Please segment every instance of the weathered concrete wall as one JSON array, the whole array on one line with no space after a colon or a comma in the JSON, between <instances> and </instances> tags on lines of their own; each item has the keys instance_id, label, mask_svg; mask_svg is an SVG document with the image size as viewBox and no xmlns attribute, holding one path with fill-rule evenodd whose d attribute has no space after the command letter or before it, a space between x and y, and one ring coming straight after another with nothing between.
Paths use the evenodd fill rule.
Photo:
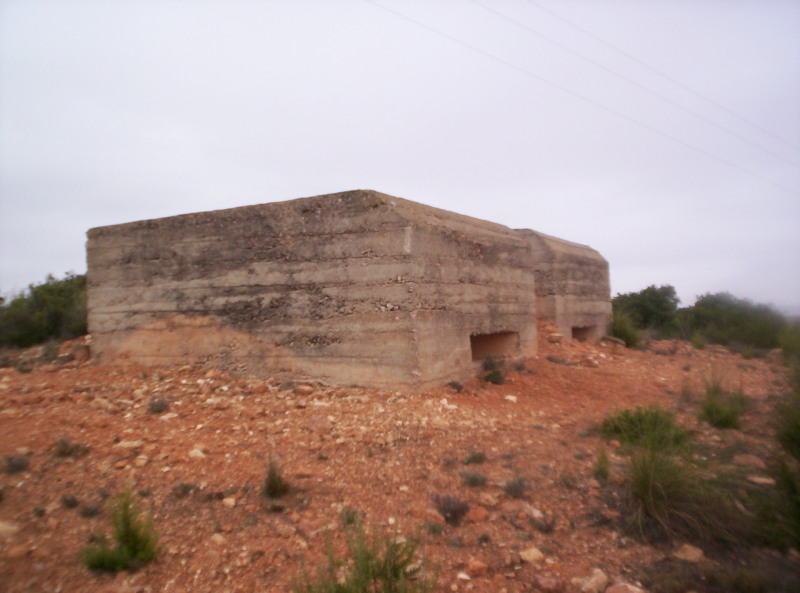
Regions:
<instances>
[{"instance_id":1,"label":"weathered concrete wall","mask_svg":"<svg viewBox=\"0 0 800 593\"><path fill-rule=\"evenodd\" d=\"M369 191L355 191L311 198L97 228L88 232L89 328L94 337L93 351L97 360L123 359L146 364L198 363L253 374L314 378L335 383L352 383L399 389L420 388L472 377L477 364L471 357L470 335L503 332L518 332L518 357L535 354L535 283L528 238L508 228Z\"/></svg>"},{"instance_id":2,"label":"weathered concrete wall","mask_svg":"<svg viewBox=\"0 0 800 593\"><path fill-rule=\"evenodd\" d=\"M611 314L609 269L607 261L596 251L589 247L526 229L520 231L529 241L536 279L537 313L539 319L553 322L564 336L578 339L597 340L607 332Z\"/></svg>"}]
</instances>

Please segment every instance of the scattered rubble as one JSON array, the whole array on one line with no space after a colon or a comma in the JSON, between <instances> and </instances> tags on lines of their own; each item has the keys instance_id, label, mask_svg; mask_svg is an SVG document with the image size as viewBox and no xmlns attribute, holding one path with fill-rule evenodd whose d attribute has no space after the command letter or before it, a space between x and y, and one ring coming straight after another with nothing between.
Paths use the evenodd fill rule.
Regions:
<instances>
[{"instance_id":1,"label":"scattered rubble","mask_svg":"<svg viewBox=\"0 0 800 593\"><path fill-rule=\"evenodd\" d=\"M640 593L635 569L672 556L674 548L647 545L620 532L618 509L609 506L607 493L624 481L624 458L619 443L602 441L595 428L607 413L629 407L659 403L676 411L679 420L710 448L737 445L730 464L752 483L769 488L766 465L771 450L770 411L786 371L773 360L743 360L721 348L698 351L683 342L659 342L648 351L627 350L612 341L593 344L548 337L557 331L540 329L540 356L526 361L525 370L504 369L506 383L497 386L475 379L458 392L447 385L418 396L315 384L287 385L272 379L254 379L189 367L153 368L93 365L74 356L71 360L31 366L29 373L0 367L0 460L22 455L28 463L14 462L15 471L0 471L0 586L9 593L36 590L104 592L113 590L287 592L303 561L310 568L323 561L328 540L340 551L344 546L346 521L361 520L386 532L418 538L426 565L438 567L441 590L576 593ZM107 529L107 500L129 483L161 535L162 553L156 562L120 579L86 572L78 554L91 535ZM743 416L743 431L720 431L698 422L693 402L681 395L687 385L697 391L712 371L734 380L754 403ZM271 500L262 494L268 466L274 459L291 488L286 497ZM449 523L436 507L434 494L468 505L460 521ZM609 453L609 482L596 480L593 467L602 447ZM472 488L463 483L464 461L487 478L484 485ZM703 550L685 545L673 553L684 562L702 562ZM513 499L503 487L521 477L529 488Z\"/></svg>"}]
</instances>

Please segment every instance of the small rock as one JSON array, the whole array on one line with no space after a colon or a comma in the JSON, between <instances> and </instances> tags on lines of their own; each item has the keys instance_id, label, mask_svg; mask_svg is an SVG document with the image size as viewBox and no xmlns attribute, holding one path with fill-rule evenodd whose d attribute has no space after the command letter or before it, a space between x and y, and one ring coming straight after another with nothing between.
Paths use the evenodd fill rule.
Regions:
<instances>
[{"instance_id":1,"label":"small rock","mask_svg":"<svg viewBox=\"0 0 800 593\"><path fill-rule=\"evenodd\" d=\"M604 591L608 584L608 576L601 570L595 567L590 577L581 580L580 589L582 593L600 593Z\"/></svg>"},{"instance_id":2,"label":"small rock","mask_svg":"<svg viewBox=\"0 0 800 593\"><path fill-rule=\"evenodd\" d=\"M485 576L488 572L488 565L483 562L476 559L470 558L467 564L467 572L472 578L477 578Z\"/></svg>"},{"instance_id":3,"label":"small rock","mask_svg":"<svg viewBox=\"0 0 800 593\"><path fill-rule=\"evenodd\" d=\"M17 545L19 546L14 546L9 549L6 554L6 558L11 560L15 560L20 559L28 555L30 551L29 547L25 545Z\"/></svg>"},{"instance_id":4,"label":"small rock","mask_svg":"<svg viewBox=\"0 0 800 593\"><path fill-rule=\"evenodd\" d=\"M141 447L144 444L142 440L125 440L119 442L114 445L114 448L133 449Z\"/></svg>"},{"instance_id":5,"label":"small rock","mask_svg":"<svg viewBox=\"0 0 800 593\"><path fill-rule=\"evenodd\" d=\"M640 588L630 584L626 583L618 583L613 585L605 590L605 593L646 593L646 591Z\"/></svg>"},{"instance_id":6,"label":"small rock","mask_svg":"<svg viewBox=\"0 0 800 593\"><path fill-rule=\"evenodd\" d=\"M733 457L733 462L738 465L748 466L757 469L761 469L763 470L767 468L766 462L758 456L751 454L743 453L745 454L738 454Z\"/></svg>"},{"instance_id":7,"label":"small rock","mask_svg":"<svg viewBox=\"0 0 800 593\"><path fill-rule=\"evenodd\" d=\"M296 529L292 526L282 522L280 522L275 525L275 532L281 537L287 538L290 537L296 533Z\"/></svg>"},{"instance_id":8,"label":"small rock","mask_svg":"<svg viewBox=\"0 0 800 593\"><path fill-rule=\"evenodd\" d=\"M471 580L471 577L465 572L459 572L457 575L457 579L462 580Z\"/></svg>"},{"instance_id":9,"label":"small rock","mask_svg":"<svg viewBox=\"0 0 800 593\"><path fill-rule=\"evenodd\" d=\"M703 561L705 558L703 550L689 544L683 544L678 550L673 553L673 557L692 563L697 563Z\"/></svg>"},{"instance_id":10,"label":"small rock","mask_svg":"<svg viewBox=\"0 0 800 593\"><path fill-rule=\"evenodd\" d=\"M520 559L526 563L535 564L541 563L545 557L544 553L536 547L531 547L524 550L519 553Z\"/></svg>"},{"instance_id":11,"label":"small rock","mask_svg":"<svg viewBox=\"0 0 800 593\"><path fill-rule=\"evenodd\" d=\"M20 531L20 526L14 523L0 520L0 538L10 538Z\"/></svg>"},{"instance_id":12,"label":"small rock","mask_svg":"<svg viewBox=\"0 0 800 593\"><path fill-rule=\"evenodd\" d=\"M421 518L426 522L430 523L443 524L446 522L444 517L435 509L428 508L421 512Z\"/></svg>"},{"instance_id":13,"label":"small rock","mask_svg":"<svg viewBox=\"0 0 800 593\"><path fill-rule=\"evenodd\" d=\"M512 403L516 403L517 401L517 397L513 395L506 395L504 398L505 400L510 402Z\"/></svg>"},{"instance_id":14,"label":"small rock","mask_svg":"<svg viewBox=\"0 0 800 593\"><path fill-rule=\"evenodd\" d=\"M485 521L488 515L487 510L481 506L477 506L470 509L465 516L465 519L469 522L477 523Z\"/></svg>"},{"instance_id":15,"label":"small rock","mask_svg":"<svg viewBox=\"0 0 800 593\"><path fill-rule=\"evenodd\" d=\"M224 498L222 502L225 507L231 508L236 506L236 498L234 497L226 497L228 498Z\"/></svg>"},{"instance_id":16,"label":"small rock","mask_svg":"<svg viewBox=\"0 0 800 593\"><path fill-rule=\"evenodd\" d=\"M540 510L536 508L531 505L526 503L521 508L524 514L532 519L536 520L540 520L544 519L544 513Z\"/></svg>"},{"instance_id":17,"label":"small rock","mask_svg":"<svg viewBox=\"0 0 800 593\"><path fill-rule=\"evenodd\" d=\"M206 454L199 448L194 448L188 453L189 457L197 459L201 459L206 457Z\"/></svg>"},{"instance_id":18,"label":"small rock","mask_svg":"<svg viewBox=\"0 0 800 593\"><path fill-rule=\"evenodd\" d=\"M218 545L223 545L228 542L227 541L225 537L221 534L219 533L215 533L215 534L210 537L212 538L210 538L212 542Z\"/></svg>"},{"instance_id":19,"label":"small rock","mask_svg":"<svg viewBox=\"0 0 800 593\"><path fill-rule=\"evenodd\" d=\"M564 589L564 582L560 579L552 577L537 576L536 581L538 588L543 591L554 593L561 593Z\"/></svg>"},{"instance_id":20,"label":"small rock","mask_svg":"<svg viewBox=\"0 0 800 593\"><path fill-rule=\"evenodd\" d=\"M563 339L564 338L563 334L559 333L552 333L550 334L549 334L547 339L551 343L555 344L560 343Z\"/></svg>"},{"instance_id":21,"label":"small rock","mask_svg":"<svg viewBox=\"0 0 800 593\"><path fill-rule=\"evenodd\" d=\"M249 387L250 393L255 394L261 394L266 393L268 389L267 385L263 382L260 382L253 384Z\"/></svg>"},{"instance_id":22,"label":"small rock","mask_svg":"<svg viewBox=\"0 0 800 593\"><path fill-rule=\"evenodd\" d=\"M768 477L755 475L747 476L747 480L752 483L759 485L767 485L772 486L776 484L776 480Z\"/></svg>"},{"instance_id":23,"label":"small rock","mask_svg":"<svg viewBox=\"0 0 800 593\"><path fill-rule=\"evenodd\" d=\"M136 467L143 467L148 463L149 459L146 455L138 455L133 461L133 465Z\"/></svg>"},{"instance_id":24,"label":"small rock","mask_svg":"<svg viewBox=\"0 0 800 593\"><path fill-rule=\"evenodd\" d=\"M307 396L311 395L314 391L313 387L304 384L302 385L295 386L294 393L300 396Z\"/></svg>"},{"instance_id":25,"label":"small rock","mask_svg":"<svg viewBox=\"0 0 800 593\"><path fill-rule=\"evenodd\" d=\"M498 503L497 497L490 493L486 492L482 492L479 496L479 499L482 505L488 507L495 507Z\"/></svg>"}]
</instances>

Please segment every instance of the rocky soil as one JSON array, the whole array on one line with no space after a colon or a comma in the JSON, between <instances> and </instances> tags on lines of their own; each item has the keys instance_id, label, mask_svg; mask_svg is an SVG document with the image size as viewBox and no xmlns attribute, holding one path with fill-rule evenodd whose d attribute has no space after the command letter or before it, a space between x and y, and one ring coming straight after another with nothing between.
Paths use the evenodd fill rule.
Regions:
<instances>
[{"instance_id":1,"label":"rocky soil","mask_svg":"<svg viewBox=\"0 0 800 593\"><path fill-rule=\"evenodd\" d=\"M100 366L78 361L33 365L31 372L0 368L0 455L6 458L6 471L0 474L0 592L288 592L303 563L311 569L323 562L328 540L337 549L344 547L343 519L359 514L368 526L418 539L426 568L436 572L440 591L512 592L531 591L636 591L614 586L636 584L643 568L679 552L681 542L651 546L621 528L616 501L623 490L626 458L618 444L605 442L597 432L598 423L610 412L654 402L673 410L699 441L737 453L729 462L769 487L766 465L775 449L770 410L785 387L785 370L778 358L746 360L717 346L700 351L683 342L653 342L645 352L606 343L598 347L567 340L551 344L544 328L539 355L521 368L505 370L506 382L498 386L476 379L459 392L448 386L418 395L241 378L195 368L143 368ZM79 555L93 534L109 530L107 503L127 484L134 489L143 508L152 511L162 550L156 562L133 572L116 575L89 572ZM713 429L697 420L696 394L713 373L741 388L753 403L744 415L742 431ZM278 463L292 490L280 500L269 500L261 493L269 461ZM468 503L469 511L458 525L446 524L433 499L446 495ZM602 484L593 476L597 455L607 446L612 477ZM510 496L507 482L522 478L521 498ZM470 486L467 471L485 476L485 484Z\"/></svg>"}]
</instances>

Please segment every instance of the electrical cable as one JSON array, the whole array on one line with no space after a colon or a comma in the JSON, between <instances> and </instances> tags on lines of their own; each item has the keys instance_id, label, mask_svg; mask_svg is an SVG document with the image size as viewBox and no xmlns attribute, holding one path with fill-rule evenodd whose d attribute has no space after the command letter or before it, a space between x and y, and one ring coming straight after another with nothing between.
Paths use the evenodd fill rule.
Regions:
<instances>
[{"instance_id":1,"label":"electrical cable","mask_svg":"<svg viewBox=\"0 0 800 593\"><path fill-rule=\"evenodd\" d=\"M553 82L533 72L451 35L379 3L374 0L363 0L366 2L391 14L481 55L563 92L584 102L604 110L622 119L669 139L694 151L725 164L746 174L792 194L796 194L800 192L745 168L735 163L701 148L608 106L588 97L582 95L568 88Z\"/></svg>"},{"instance_id":2,"label":"electrical cable","mask_svg":"<svg viewBox=\"0 0 800 593\"><path fill-rule=\"evenodd\" d=\"M686 91L724 111L735 118L751 126L794 149L800 152L800 147L742 116L729 108L693 89L675 78L652 66L583 27L532 0L525 0L529 3L546 12L621 54L654 73L679 86Z\"/></svg>"},{"instance_id":3,"label":"electrical cable","mask_svg":"<svg viewBox=\"0 0 800 593\"><path fill-rule=\"evenodd\" d=\"M693 116L763 151L795 167L800 168L799 164L788 159L781 155L718 123L705 116L686 107L634 80L612 69L584 54L503 14L482 4L477 0L471 0L474 4L530 33L547 41L575 55L601 69L627 82Z\"/></svg>"}]
</instances>

